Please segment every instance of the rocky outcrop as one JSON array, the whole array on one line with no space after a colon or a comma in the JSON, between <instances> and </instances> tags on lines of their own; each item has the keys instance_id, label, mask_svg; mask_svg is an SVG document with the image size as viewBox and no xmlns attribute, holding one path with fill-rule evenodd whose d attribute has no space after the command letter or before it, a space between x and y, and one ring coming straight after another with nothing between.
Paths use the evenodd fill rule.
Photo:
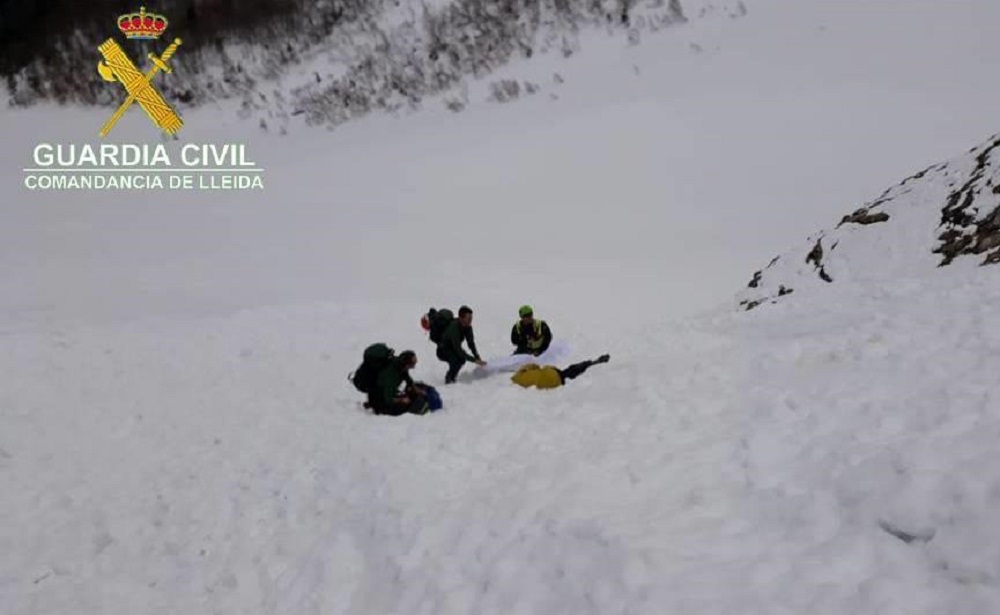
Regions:
<instances>
[{"instance_id":1,"label":"rocky outcrop","mask_svg":"<svg viewBox=\"0 0 1000 615\"><path fill-rule=\"evenodd\" d=\"M845 281L882 281L912 275L952 264L961 259L978 259L981 265L1000 263L1000 139L999 135L957 159L925 169L883 192L878 198L844 216L836 226L808 238L803 245L772 260L765 268L754 273L748 287L737 298L740 308L746 310L777 301L795 289L820 288Z\"/></svg>"},{"instance_id":2,"label":"rocky outcrop","mask_svg":"<svg viewBox=\"0 0 1000 615\"><path fill-rule=\"evenodd\" d=\"M996 137L987 147L975 155L975 166L967 181L950 195L941 215L941 232L938 238L941 243L933 251L943 256L941 265L948 265L956 258L963 255L987 255L982 264L994 264L1000 261L1000 176L996 173L1000 164L1000 137Z\"/></svg>"}]
</instances>

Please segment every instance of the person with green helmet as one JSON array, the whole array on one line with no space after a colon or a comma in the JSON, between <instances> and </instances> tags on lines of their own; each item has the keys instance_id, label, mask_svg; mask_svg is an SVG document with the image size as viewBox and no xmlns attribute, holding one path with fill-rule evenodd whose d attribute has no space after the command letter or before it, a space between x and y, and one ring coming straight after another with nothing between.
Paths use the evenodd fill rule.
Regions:
<instances>
[{"instance_id":1,"label":"person with green helmet","mask_svg":"<svg viewBox=\"0 0 1000 615\"><path fill-rule=\"evenodd\" d=\"M522 305L518 311L519 319L513 326L511 332L511 342L515 347L514 355L523 354L528 354L536 356L540 355L548 349L552 341L552 333L546 322L542 320L536 320L533 315L533 308L529 305Z\"/></svg>"}]
</instances>

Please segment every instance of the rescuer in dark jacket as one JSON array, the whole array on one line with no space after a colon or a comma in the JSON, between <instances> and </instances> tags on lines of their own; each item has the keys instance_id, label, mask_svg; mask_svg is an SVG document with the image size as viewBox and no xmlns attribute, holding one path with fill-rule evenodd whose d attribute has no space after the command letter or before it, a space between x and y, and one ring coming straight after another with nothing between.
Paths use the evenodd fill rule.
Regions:
<instances>
[{"instance_id":1,"label":"rescuer in dark jacket","mask_svg":"<svg viewBox=\"0 0 1000 615\"><path fill-rule=\"evenodd\" d=\"M382 369L377 376L374 388L369 391L368 404L375 414L390 415L398 416L405 413L424 414L429 410L429 406L425 390L413 381L410 372L417 365L417 357L413 351L408 350L403 352ZM400 388L405 383L405 388Z\"/></svg>"},{"instance_id":2,"label":"rescuer in dark jacket","mask_svg":"<svg viewBox=\"0 0 1000 615\"><path fill-rule=\"evenodd\" d=\"M467 361L483 366L487 364L481 358L475 344L474 333L472 327L473 314L472 309L467 306L462 306L458 312L458 318L451 321L444 330L437 348L436 356L442 361L447 363L449 367L445 379L446 385L455 382L459 372ZM462 346L463 342L467 344L471 353L464 350Z\"/></svg>"}]
</instances>

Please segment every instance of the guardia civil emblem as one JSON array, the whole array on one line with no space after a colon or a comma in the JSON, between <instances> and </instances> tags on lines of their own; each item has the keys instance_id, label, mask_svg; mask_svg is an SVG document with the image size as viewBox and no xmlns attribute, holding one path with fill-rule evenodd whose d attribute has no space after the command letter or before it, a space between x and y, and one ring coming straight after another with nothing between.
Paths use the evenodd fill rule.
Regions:
<instances>
[{"instance_id":1,"label":"guardia civil emblem","mask_svg":"<svg viewBox=\"0 0 1000 615\"><path fill-rule=\"evenodd\" d=\"M180 38L175 38L160 56L149 52L148 58L152 64L145 74L140 71L114 38L109 38L97 48L104 59L98 63L98 72L103 79L110 82L119 82L128 96L101 129L100 136L105 137L136 101L156 126L169 135L175 135L183 125L183 121L175 110L163 97L154 84L155 77L161 71L168 74L172 72L169 62L182 42ZM153 13L147 13L145 7L141 7L139 12L122 15L118 18L117 26L128 40L158 40L166 30L169 21L163 16Z\"/></svg>"}]
</instances>

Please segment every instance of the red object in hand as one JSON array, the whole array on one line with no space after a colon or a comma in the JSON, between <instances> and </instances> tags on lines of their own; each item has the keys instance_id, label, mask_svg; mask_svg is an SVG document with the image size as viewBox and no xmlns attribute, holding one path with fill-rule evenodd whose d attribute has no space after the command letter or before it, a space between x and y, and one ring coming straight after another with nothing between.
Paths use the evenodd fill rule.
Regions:
<instances>
[{"instance_id":1,"label":"red object in hand","mask_svg":"<svg viewBox=\"0 0 1000 615\"><path fill-rule=\"evenodd\" d=\"M421 324L422 328L426 331L430 331L430 322L428 316L426 314L421 317Z\"/></svg>"}]
</instances>

